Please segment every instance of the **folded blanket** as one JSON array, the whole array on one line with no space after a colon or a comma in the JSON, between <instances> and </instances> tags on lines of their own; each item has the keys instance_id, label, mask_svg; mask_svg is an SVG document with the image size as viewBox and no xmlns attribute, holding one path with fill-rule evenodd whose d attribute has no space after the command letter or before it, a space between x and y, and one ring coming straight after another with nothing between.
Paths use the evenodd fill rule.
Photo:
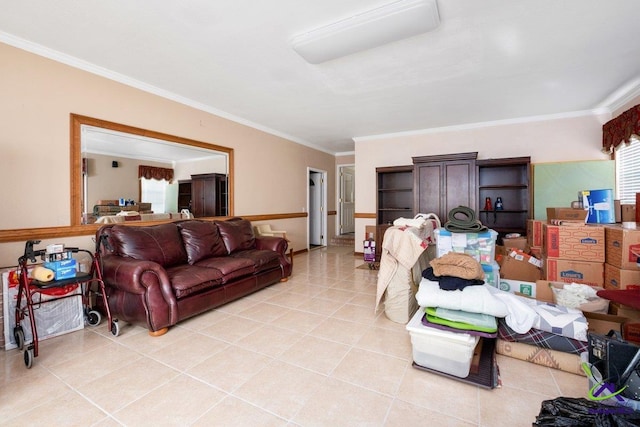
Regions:
<instances>
[{"instance_id":1,"label":"folded blanket","mask_svg":"<svg viewBox=\"0 0 640 427\"><path fill-rule=\"evenodd\" d=\"M466 311L476 313L482 313L498 317L505 317L509 312L504 302L493 296L489 288L496 289L486 285L470 286L460 290L449 291L440 289L439 283L423 278L420 283L416 298L419 306L424 307L439 307Z\"/></svg>"},{"instance_id":2,"label":"folded blanket","mask_svg":"<svg viewBox=\"0 0 640 427\"><path fill-rule=\"evenodd\" d=\"M571 338L533 328L524 334L520 334L514 331L507 325L504 319L498 319L498 337L506 341L522 343L532 345L541 348L554 350L579 355L583 352L588 350L588 342L576 340Z\"/></svg>"},{"instance_id":3,"label":"folded blanket","mask_svg":"<svg viewBox=\"0 0 640 427\"><path fill-rule=\"evenodd\" d=\"M504 318L508 325L517 333L525 333L534 328L582 341L587 341L587 320L580 310L564 307L531 299L500 290L486 284L477 286L469 286L461 290L448 291L440 289L439 283L423 278L420 283L416 297L419 307L439 307L476 313L481 313Z\"/></svg>"},{"instance_id":4,"label":"folded blanket","mask_svg":"<svg viewBox=\"0 0 640 427\"><path fill-rule=\"evenodd\" d=\"M460 232L464 233L469 232L482 232L487 230L488 228L482 224L479 220L476 219L476 211L466 206L459 206L459 207L451 209L448 215L448 220L443 227L450 232Z\"/></svg>"},{"instance_id":5,"label":"folded blanket","mask_svg":"<svg viewBox=\"0 0 640 427\"><path fill-rule=\"evenodd\" d=\"M455 290L461 290L468 286L480 285L484 284L484 280L472 279L464 279L459 277L453 276L436 276L433 271L433 267L429 267L422 272L422 277L426 279L431 281L438 282L441 289L450 291Z\"/></svg>"},{"instance_id":6,"label":"folded blanket","mask_svg":"<svg viewBox=\"0 0 640 427\"><path fill-rule=\"evenodd\" d=\"M533 326L534 328L582 341L587 341L587 336L588 324L586 318L581 310L573 308L565 307L528 298L522 298L538 315Z\"/></svg>"},{"instance_id":7,"label":"folded blanket","mask_svg":"<svg viewBox=\"0 0 640 427\"><path fill-rule=\"evenodd\" d=\"M434 276L452 276L464 279L475 279L484 280L485 276L484 271L480 263L470 255L462 253L450 252L431 261L430 264L433 269Z\"/></svg>"}]
</instances>

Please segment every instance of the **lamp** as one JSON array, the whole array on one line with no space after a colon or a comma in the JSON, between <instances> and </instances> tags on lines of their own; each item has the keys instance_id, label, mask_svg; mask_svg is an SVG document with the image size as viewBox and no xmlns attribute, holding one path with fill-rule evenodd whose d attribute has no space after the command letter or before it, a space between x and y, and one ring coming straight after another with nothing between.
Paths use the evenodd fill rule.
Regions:
<instances>
[{"instance_id":1,"label":"lamp","mask_svg":"<svg viewBox=\"0 0 640 427\"><path fill-rule=\"evenodd\" d=\"M437 7L436 0L400 0L395 2L370 10L296 36L292 40L293 49L310 63L316 64L389 43L430 31L436 28L440 22Z\"/></svg>"}]
</instances>

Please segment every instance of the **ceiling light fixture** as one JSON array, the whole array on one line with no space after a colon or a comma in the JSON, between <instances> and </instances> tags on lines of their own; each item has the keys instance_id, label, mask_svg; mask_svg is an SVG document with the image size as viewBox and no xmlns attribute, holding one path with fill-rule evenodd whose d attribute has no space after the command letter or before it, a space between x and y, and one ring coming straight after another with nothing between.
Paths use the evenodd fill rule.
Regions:
<instances>
[{"instance_id":1,"label":"ceiling light fixture","mask_svg":"<svg viewBox=\"0 0 640 427\"><path fill-rule=\"evenodd\" d=\"M437 7L436 0L400 0L389 4L316 29L296 36L292 40L293 49L310 63L317 64L354 53L417 35L435 29L440 23Z\"/></svg>"}]
</instances>

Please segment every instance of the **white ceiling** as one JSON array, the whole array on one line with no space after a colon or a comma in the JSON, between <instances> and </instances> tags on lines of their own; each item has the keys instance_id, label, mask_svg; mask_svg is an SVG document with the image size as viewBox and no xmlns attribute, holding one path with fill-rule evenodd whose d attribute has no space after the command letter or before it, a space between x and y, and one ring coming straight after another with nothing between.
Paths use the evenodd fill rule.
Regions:
<instances>
[{"instance_id":1,"label":"white ceiling","mask_svg":"<svg viewBox=\"0 0 640 427\"><path fill-rule=\"evenodd\" d=\"M90 153L120 157L168 163L175 165L182 162L190 162L218 158L226 155L209 149L175 143L163 140L86 125L82 125L81 148L82 153Z\"/></svg>"},{"instance_id":2,"label":"white ceiling","mask_svg":"<svg viewBox=\"0 0 640 427\"><path fill-rule=\"evenodd\" d=\"M32 0L26 1L0 0L0 40L211 112L334 154L353 151L353 138L385 134L551 115L558 116L611 109L640 92L640 0L438 0L440 26L431 32L316 65L305 62L290 46L291 37L388 3L393 0L191 0L185 3L172 0Z\"/></svg>"}]
</instances>

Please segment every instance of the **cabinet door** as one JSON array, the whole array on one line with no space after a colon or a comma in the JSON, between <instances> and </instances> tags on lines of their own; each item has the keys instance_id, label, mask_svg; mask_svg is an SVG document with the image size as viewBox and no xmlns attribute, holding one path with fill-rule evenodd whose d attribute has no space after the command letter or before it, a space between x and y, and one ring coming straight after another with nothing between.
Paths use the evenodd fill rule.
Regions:
<instances>
[{"instance_id":1,"label":"cabinet door","mask_svg":"<svg viewBox=\"0 0 640 427\"><path fill-rule=\"evenodd\" d=\"M204 181L201 179L192 179L192 208L194 217L200 217L204 216L204 202L203 198L204 190Z\"/></svg>"},{"instance_id":2,"label":"cabinet door","mask_svg":"<svg viewBox=\"0 0 640 427\"><path fill-rule=\"evenodd\" d=\"M463 206L469 207L475 210L476 204L476 179L475 162L469 161L463 161L459 162L448 162L444 163L442 169L444 176L445 189L442 193L444 199L442 203L444 210L440 217L444 223L445 222L449 212L456 207Z\"/></svg>"},{"instance_id":3,"label":"cabinet door","mask_svg":"<svg viewBox=\"0 0 640 427\"><path fill-rule=\"evenodd\" d=\"M477 152L458 154L414 157L414 175L415 179L414 188L414 210L418 213L434 213L439 216L442 222L446 222L449 211L459 206L466 206L475 209L476 205L476 168L475 164Z\"/></svg>"},{"instance_id":4,"label":"cabinet door","mask_svg":"<svg viewBox=\"0 0 640 427\"><path fill-rule=\"evenodd\" d=\"M216 183L214 177L192 177L192 204L194 217L206 217L215 216L216 198Z\"/></svg>"},{"instance_id":5,"label":"cabinet door","mask_svg":"<svg viewBox=\"0 0 640 427\"><path fill-rule=\"evenodd\" d=\"M429 163L417 167L414 175L416 182L414 186L415 208L416 213L435 213L442 219L442 214L443 208L441 193L444 186L442 179L442 163Z\"/></svg>"}]
</instances>

